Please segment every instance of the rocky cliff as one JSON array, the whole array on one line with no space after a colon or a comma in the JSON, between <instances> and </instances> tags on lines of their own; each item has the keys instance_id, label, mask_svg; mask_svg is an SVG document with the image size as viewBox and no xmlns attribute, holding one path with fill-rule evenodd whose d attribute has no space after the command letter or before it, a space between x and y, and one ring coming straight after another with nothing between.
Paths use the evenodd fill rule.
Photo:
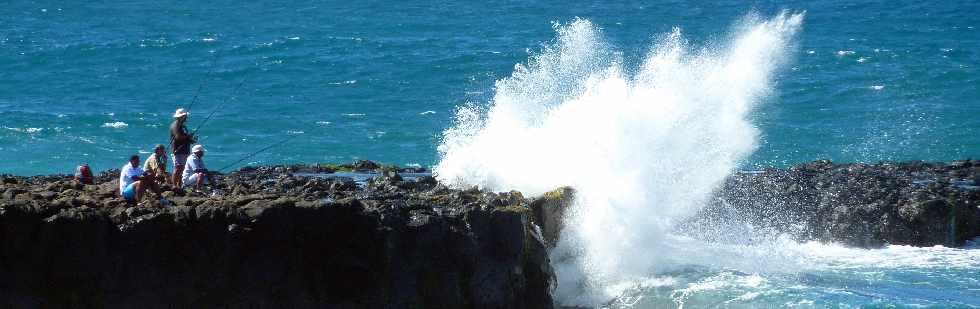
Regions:
<instances>
[{"instance_id":1,"label":"rocky cliff","mask_svg":"<svg viewBox=\"0 0 980 309\"><path fill-rule=\"evenodd\" d=\"M451 190L425 174L414 174L368 162L340 166L257 167L220 176L212 189L202 192L164 191L164 201L152 197L136 206L117 198L116 174L111 171L98 176L97 185L77 185L66 176L0 177L0 307L28 308L51 307L118 307L169 308L173 307L288 308L551 308L554 277L546 251L562 235L564 210L574 201L574 188L565 187L531 199L518 192L493 193L475 189ZM980 160L943 163L834 164L823 160L782 169L735 173L698 214L678 226L681 232L712 241L742 241L787 235L798 240L832 241L866 248L895 243L920 246L957 245L980 234ZM332 174L339 170L371 170L373 174Z\"/></svg>"},{"instance_id":2,"label":"rocky cliff","mask_svg":"<svg viewBox=\"0 0 980 309\"><path fill-rule=\"evenodd\" d=\"M542 238L532 219L529 200L517 192L503 193L449 189L429 177L407 180L390 170L362 185L346 177L295 176L302 172L318 172L309 168L267 167L236 172L220 178L212 193L166 191L167 203L151 198L134 208L115 196L114 173L101 174L98 185L81 186L61 176L3 177L0 181L0 307L48 307L177 308L182 307L283 308L551 308L553 303L550 294L553 275Z\"/></svg>"},{"instance_id":3,"label":"rocky cliff","mask_svg":"<svg viewBox=\"0 0 980 309\"><path fill-rule=\"evenodd\" d=\"M758 237L789 236L802 241L814 240L836 242L859 247L875 247L887 244L926 246L940 245L959 246L966 240L980 236L980 160L961 160L948 163L913 162L868 164L835 164L829 161L818 161L789 168L737 173L730 178L700 214L684 225L683 229L698 237L725 239L729 237L736 238L752 235Z\"/></svg>"}]
</instances>

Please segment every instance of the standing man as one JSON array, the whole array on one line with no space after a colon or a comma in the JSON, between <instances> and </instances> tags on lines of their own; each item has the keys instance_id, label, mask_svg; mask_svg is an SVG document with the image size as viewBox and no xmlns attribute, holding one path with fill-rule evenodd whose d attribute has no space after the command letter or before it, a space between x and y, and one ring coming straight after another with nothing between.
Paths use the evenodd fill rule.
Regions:
<instances>
[{"instance_id":1,"label":"standing man","mask_svg":"<svg viewBox=\"0 0 980 309\"><path fill-rule=\"evenodd\" d=\"M193 154L187 158L187 165L183 172L182 177L183 183L188 186L193 185L195 189L200 189L201 185L207 182L213 183L209 173L205 167L203 161L203 157L205 151L203 145L195 145L193 148Z\"/></svg>"},{"instance_id":2,"label":"standing man","mask_svg":"<svg viewBox=\"0 0 980 309\"><path fill-rule=\"evenodd\" d=\"M196 142L193 136L187 132L186 123L187 117L189 113L182 108L178 108L173 116L175 119L170 127L171 141L171 148L173 152L174 169L173 178L173 183L175 187L182 187L182 178L185 162L190 153L190 145Z\"/></svg>"},{"instance_id":3,"label":"standing man","mask_svg":"<svg viewBox=\"0 0 980 309\"><path fill-rule=\"evenodd\" d=\"M144 172L154 173L158 181L167 182L171 181L167 178L166 163L166 159L165 148L163 144L157 144L154 149L153 154L150 155L145 162L143 168Z\"/></svg>"}]
</instances>

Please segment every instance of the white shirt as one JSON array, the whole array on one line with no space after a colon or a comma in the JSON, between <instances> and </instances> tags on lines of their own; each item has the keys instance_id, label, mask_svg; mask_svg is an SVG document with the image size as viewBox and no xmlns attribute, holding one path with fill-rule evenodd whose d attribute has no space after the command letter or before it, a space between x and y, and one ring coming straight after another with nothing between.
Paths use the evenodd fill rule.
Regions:
<instances>
[{"instance_id":1,"label":"white shirt","mask_svg":"<svg viewBox=\"0 0 980 309\"><path fill-rule=\"evenodd\" d=\"M186 160L185 167L182 174L182 178L185 182L194 174L196 170L202 169L206 169L203 162L202 158L199 157L192 153L188 156ZM186 186L189 183L185 183Z\"/></svg>"},{"instance_id":2,"label":"white shirt","mask_svg":"<svg viewBox=\"0 0 980 309\"><path fill-rule=\"evenodd\" d=\"M128 162L121 168L119 184L120 182L120 192L124 191L125 187L131 184L135 181L134 177L142 176L143 172L143 169L139 167L133 167L131 163Z\"/></svg>"}]
</instances>

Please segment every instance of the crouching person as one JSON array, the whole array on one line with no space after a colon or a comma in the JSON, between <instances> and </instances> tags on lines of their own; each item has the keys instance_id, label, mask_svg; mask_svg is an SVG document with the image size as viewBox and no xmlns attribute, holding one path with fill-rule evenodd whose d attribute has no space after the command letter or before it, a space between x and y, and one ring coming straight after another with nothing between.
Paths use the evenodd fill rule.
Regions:
<instances>
[{"instance_id":1,"label":"crouching person","mask_svg":"<svg viewBox=\"0 0 980 309\"><path fill-rule=\"evenodd\" d=\"M166 151L164 145L158 143L154 148L154 152L148 157L143 166L144 173L151 173L155 175L155 183L167 183L169 180L166 169Z\"/></svg>"},{"instance_id":2,"label":"crouching person","mask_svg":"<svg viewBox=\"0 0 980 309\"><path fill-rule=\"evenodd\" d=\"M204 147L201 145L195 145L192 149L192 153L187 158L185 167L182 176L182 182L184 186L192 186L196 189L200 189L203 184L209 183L213 182L210 175L203 162L203 158L205 151Z\"/></svg>"}]
</instances>

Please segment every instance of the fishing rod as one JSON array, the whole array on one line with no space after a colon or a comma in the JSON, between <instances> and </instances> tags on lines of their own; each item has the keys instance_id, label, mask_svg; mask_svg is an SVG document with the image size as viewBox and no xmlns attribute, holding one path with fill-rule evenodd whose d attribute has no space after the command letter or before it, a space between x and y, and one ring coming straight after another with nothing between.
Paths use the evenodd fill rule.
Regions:
<instances>
[{"instance_id":1,"label":"fishing rod","mask_svg":"<svg viewBox=\"0 0 980 309\"><path fill-rule=\"evenodd\" d=\"M189 112L193 106L196 102L203 88L209 79L216 66L217 61L219 57L218 57L217 52L212 60L212 63L209 69L204 78L199 85L193 96L190 104L185 110Z\"/></svg>"},{"instance_id":2,"label":"fishing rod","mask_svg":"<svg viewBox=\"0 0 980 309\"><path fill-rule=\"evenodd\" d=\"M234 88L230 98L224 101L220 104L192 131L190 135L194 136L198 131L201 128L215 115L217 111L222 109L225 104L230 101L237 99L235 95L242 87L246 81L248 76L248 72L247 70L239 84Z\"/></svg>"},{"instance_id":3,"label":"fishing rod","mask_svg":"<svg viewBox=\"0 0 980 309\"><path fill-rule=\"evenodd\" d=\"M199 85L192 98L191 102L185 110L185 112L189 112L190 110L196 102L203 88L207 83L208 80L210 80L210 77L213 72L219 58L219 54L215 53L210 67L204 78ZM173 146L175 140L175 136L171 135L169 146ZM179 102L175 105L175 109L179 106ZM175 151L176 149L171 150Z\"/></svg>"},{"instance_id":4,"label":"fishing rod","mask_svg":"<svg viewBox=\"0 0 980 309\"><path fill-rule=\"evenodd\" d=\"M283 144L303 134L294 134L280 141L265 147L247 155L244 157L218 170L219 173L247 159L265 151L272 148ZM304 130L300 132L305 132Z\"/></svg>"}]
</instances>

